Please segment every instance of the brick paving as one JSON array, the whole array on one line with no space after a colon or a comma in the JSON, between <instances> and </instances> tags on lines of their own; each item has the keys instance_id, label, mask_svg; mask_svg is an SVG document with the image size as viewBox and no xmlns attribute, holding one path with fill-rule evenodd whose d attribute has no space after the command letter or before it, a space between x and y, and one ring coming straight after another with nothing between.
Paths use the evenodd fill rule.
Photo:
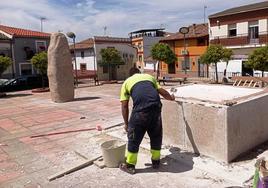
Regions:
<instances>
[{"instance_id":1,"label":"brick paving","mask_svg":"<svg viewBox=\"0 0 268 188\"><path fill-rule=\"evenodd\" d=\"M66 103L53 103L50 99L49 93L42 93L32 94L31 91L25 91L9 93L7 98L0 99L0 185L13 186L37 187L38 183L47 182L46 177L43 177L37 181L36 176L40 176L43 171L50 171L50 174L57 171L64 168L69 163L81 161L81 157L74 153L74 149L79 150L79 146L83 145L83 141L96 134L99 134L95 130L91 132L82 132L56 135L37 138L30 138L31 135L41 134L51 132L57 132L88 128L93 128L97 125L101 125L105 127L122 122L118 97L120 85L114 85L112 91L106 86L83 88L76 89L76 100Z\"/></svg>"},{"instance_id":2,"label":"brick paving","mask_svg":"<svg viewBox=\"0 0 268 188\"><path fill-rule=\"evenodd\" d=\"M224 187L232 185L232 183L219 178L207 172L197 169L171 158L166 159L167 164L163 165L159 171L154 171L145 164L150 162L150 155L147 150L141 149L137 166L139 171L136 175L132 176L120 171L118 168L112 169L109 168L101 169L93 165L75 172L50 182L46 178L62 170L80 163L86 160L80 154L90 159L100 155L101 154L100 143L108 139L126 139L126 135L121 127L107 131L99 132L95 130L91 131L47 136L36 138L30 138L32 135L87 128L93 128L97 125L108 127L122 122L121 112L119 98L120 84L107 85L90 87L81 87L76 90L76 100L66 103L53 103L50 99L49 93L32 94L31 91L27 91L8 93L8 97L0 99L0 187L24 187L29 188L54 187L147 187Z\"/></svg>"}]
</instances>

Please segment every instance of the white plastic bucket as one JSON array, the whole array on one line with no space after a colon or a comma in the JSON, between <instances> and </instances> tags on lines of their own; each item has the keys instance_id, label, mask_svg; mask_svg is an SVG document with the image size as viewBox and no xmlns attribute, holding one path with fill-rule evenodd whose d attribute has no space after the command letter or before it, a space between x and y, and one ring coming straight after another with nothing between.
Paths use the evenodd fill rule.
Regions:
<instances>
[{"instance_id":1,"label":"white plastic bucket","mask_svg":"<svg viewBox=\"0 0 268 188\"><path fill-rule=\"evenodd\" d=\"M123 141L113 140L109 140L111 141L107 141L101 144L102 153L104 161L104 163L107 167L111 168L115 168L119 166L119 164L125 161L125 157L126 143L122 142Z\"/></svg>"}]
</instances>

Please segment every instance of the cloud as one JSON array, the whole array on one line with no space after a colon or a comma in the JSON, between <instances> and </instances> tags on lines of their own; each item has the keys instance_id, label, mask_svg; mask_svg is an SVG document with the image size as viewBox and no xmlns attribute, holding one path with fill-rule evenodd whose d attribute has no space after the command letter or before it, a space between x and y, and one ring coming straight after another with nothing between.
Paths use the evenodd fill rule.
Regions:
<instances>
[{"instance_id":1,"label":"cloud","mask_svg":"<svg viewBox=\"0 0 268 188\"><path fill-rule=\"evenodd\" d=\"M43 24L44 31L49 32L56 32L60 30L64 32L72 31L76 33L78 41L96 35L103 35L104 31L104 26L107 26L107 34L115 36L127 37L129 32L143 28L157 28L164 25L169 32L176 32L182 26L203 22L204 6L205 4L207 7L206 15L208 15L225 9L250 3L259 2L263 0L228 0L224 1L220 0L193 0L189 1L181 0L146 0L148 1L140 0L69 0L11 0L7 1L1 1L0 13L0 20L1 24L37 30L40 30L40 17L46 17L47 19Z\"/></svg>"}]
</instances>

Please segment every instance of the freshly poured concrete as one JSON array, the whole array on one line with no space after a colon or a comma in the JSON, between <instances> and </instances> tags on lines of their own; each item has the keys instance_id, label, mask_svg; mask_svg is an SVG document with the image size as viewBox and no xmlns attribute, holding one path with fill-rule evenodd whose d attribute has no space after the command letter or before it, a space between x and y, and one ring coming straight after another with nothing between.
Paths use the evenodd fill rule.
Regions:
<instances>
[{"instance_id":1,"label":"freshly poured concrete","mask_svg":"<svg viewBox=\"0 0 268 188\"><path fill-rule=\"evenodd\" d=\"M206 85L194 84L196 85L191 85L180 87L177 88L177 92L173 94L177 97L188 98L194 98L202 100L207 100L211 101L220 102L224 100L232 100L236 98L242 97L260 92L262 91L262 89L242 88L235 87L231 86L213 85Z\"/></svg>"},{"instance_id":2,"label":"freshly poured concrete","mask_svg":"<svg viewBox=\"0 0 268 188\"><path fill-rule=\"evenodd\" d=\"M268 110L268 93L260 89L235 88L228 86L189 85L184 87L178 87L176 96L185 96L182 98L177 98L177 102L172 102L163 100L163 112L164 144L176 145L185 149L206 155L222 161L229 162L235 158L240 154L267 140L268 138L268 118L267 114ZM237 102L232 106L227 106L223 104L218 104L224 100L232 100Z\"/></svg>"}]
</instances>

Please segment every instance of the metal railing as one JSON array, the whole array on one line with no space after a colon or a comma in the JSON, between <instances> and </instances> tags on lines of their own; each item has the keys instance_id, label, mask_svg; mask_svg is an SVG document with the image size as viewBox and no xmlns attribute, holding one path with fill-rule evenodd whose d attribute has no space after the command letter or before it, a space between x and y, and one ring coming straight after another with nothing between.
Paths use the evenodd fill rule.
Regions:
<instances>
[{"instance_id":1,"label":"metal railing","mask_svg":"<svg viewBox=\"0 0 268 188\"><path fill-rule=\"evenodd\" d=\"M216 73L215 71L211 71L207 72L207 71L202 72L198 71L187 71L186 75L184 71L176 71L176 73L175 74L171 74L163 71L160 71L160 77L169 76L174 78L178 77L179 78L187 77L187 79L202 80L208 80L215 81L216 79ZM249 76L245 73L237 72L226 72L226 78L231 79L234 77ZM224 72L218 72L218 81L220 81L222 80L224 76ZM252 76L257 77L262 77L262 74L258 72L254 72ZM268 72L264 72L264 77L268 77Z\"/></svg>"},{"instance_id":2,"label":"metal railing","mask_svg":"<svg viewBox=\"0 0 268 188\"><path fill-rule=\"evenodd\" d=\"M211 42L209 43L214 44L220 44L226 46L244 45L251 45L264 44L268 44L268 33L267 31L265 32L260 32L258 33L258 37L253 38L247 33L243 34L239 34L235 36L226 36L228 35L215 37L209 41Z\"/></svg>"}]
</instances>

